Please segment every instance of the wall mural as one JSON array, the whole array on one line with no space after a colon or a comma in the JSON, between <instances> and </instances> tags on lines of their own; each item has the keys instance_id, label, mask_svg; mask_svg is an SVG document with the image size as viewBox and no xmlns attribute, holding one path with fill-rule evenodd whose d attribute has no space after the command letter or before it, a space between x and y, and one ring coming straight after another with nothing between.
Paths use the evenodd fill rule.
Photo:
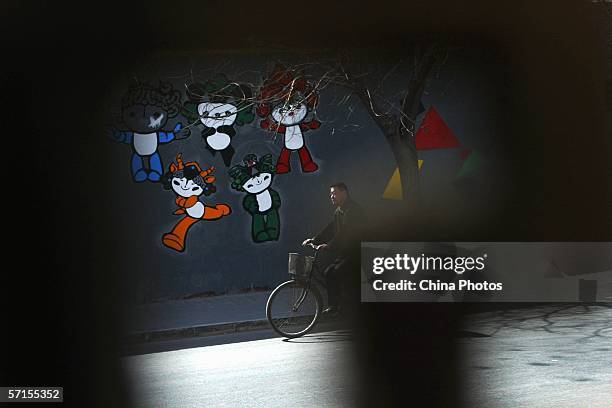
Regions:
<instances>
[{"instance_id":1,"label":"wall mural","mask_svg":"<svg viewBox=\"0 0 612 408\"><path fill-rule=\"evenodd\" d=\"M460 155L464 161L467 156L466 151L453 132L443 119L434 106L430 106L415 136L415 146L417 151L441 149L462 148ZM383 199L399 200L403 200L404 198L399 169L400 168L396 168L387 185L383 194ZM422 170L423 160L419 159L417 163L419 172ZM420 102L419 114L426 111L422 102Z\"/></svg>"},{"instance_id":2,"label":"wall mural","mask_svg":"<svg viewBox=\"0 0 612 408\"><path fill-rule=\"evenodd\" d=\"M382 196L384 199L395 200L403 200L404 195L400 175L399 168L397 166L387 184ZM422 169L424 161L418 158L418 167L419 173Z\"/></svg>"},{"instance_id":3,"label":"wall mural","mask_svg":"<svg viewBox=\"0 0 612 408\"><path fill-rule=\"evenodd\" d=\"M452 148L461 148L463 147L453 132L443 119L434 106L430 106L415 136L415 143L417 150L447 149Z\"/></svg>"},{"instance_id":4,"label":"wall mural","mask_svg":"<svg viewBox=\"0 0 612 408\"><path fill-rule=\"evenodd\" d=\"M275 170L272 155L268 154L258 159L255 154L249 154L244 159L242 165L233 166L229 171L232 182L231 186L236 190L247 193L243 201L243 207L252 216L251 233L253 242L258 243L269 241L278 241L280 233L280 221L279 210L281 203L280 195L270 187L272 183Z\"/></svg>"},{"instance_id":5,"label":"wall mural","mask_svg":"<svg viewBox=\"0 0 612 408\"><path fill-rule=\"evenodd\" d=\"M169 170L163 177L162 181L164 189L168 190L172 189L176 194L175 202L179 208L173 214L178 215L186 215L175 226L172 231L163 235L162 241L165 246L180 252L184 252L188 230L196 223L202 220L217 220L231 213L231 207L225 204L218 204L214 206L206 205L198 199L202 195L209 196L217 190L214 184L216 178L210 174L214 171L213 167L203 170L197 162L191 162L183 163L182 156L179 152L176 158L177 164L173 163L169 166Z\"/></svg>"},{"instance_id":6,"label":"wall mural","mask_svg":"<svg viewBox=\"0 0 612 408\"><path fill-rule=\"evenodd\" d=\"M165 190L172 190L176 195L175 202L178 208L173 214L184 216L170 232L163 234L162 242L165 247L184 253L189 229L201 220L217 220L233 212L228 204L206 205L199 197L216 193L214 167L204 169L195 161L184 163L180 152L164 174L158 145L190 137L192 127L200 128L205 147L215 157L218 151L228 168L232 189L245 193L242 205L251 218L250 236L253 243L260 243L280 240L280 213L281 199L279 193L271 188L275 174L285 174L291 171L291 153L297 150L302 173L316 172L318 168L305 143L304 132L320 128L320 122L315 119L318 100L317 87L300 72L277 64L257 91L247 84L231 81L224 73L216 74L205 82L193 82L186 85L186 100L182 100L181 93L168 83L161 81L155 86L145 82L134 81L121 98L121 119L115 128L109 129L112 140L132 145L131 172L134 182L161 182ZM254 121L256 113L261 119L259 125L265 131L283 135L283 146L276 163L270 153L259 158L254 154L247 154L241 164L230 166L236 150L232 144L236 134L235 126L243 126ZM431 106L416 135L417 150L463 147L435 109ZM396 169L383 194L384 199L403 199L399 170ZM186 128L178 121L172 130L164 130L170 118L176 118L180 113L190 122ZM419 159L419 171L423 162Z\"/></svg>"},{"instance_id":7,"label":"wall mural","mask_svg":"<svg viewBox=\"0 0 612 408\"><path fill-rule=\"evenodd\" d=\"M290 164L291 153L297 150L300 161L302 172L306 173L315 172L319 166L314 162L304 140L303 133L309 130L319 128L321 123L312 117L318 101L318 97L315 86L309 82L300 74L281 65L277 65L269 76L264 82L259 94L259 104L256 111L259 116L265 118L259 123L262 128L275 133L283 134L283 140L284 144L276 165L276 174L288 173L291 169Z\"/></svg>"},{"instance_id":8,"label":"wall mural","mask_svg":"<svg viewBox=\"0 0 612 408\"><path fill-rule=\"evenodd\" d=\"M158 150L159 144L169 143L174 140L188 137L190 133L189 129L184 129L179 121L171 131L162 130L166 125L169 119L177 116L181 107L181 93L177 90L173 89L172 85L161 81L157 86L135 81L124 94L121 101L121 122L116 127L109 130L112 140L132 145L131 172L134 182L143 182L147 180L158 183L163 173L163 165Z\"/></svg>"},{"instance_id":9,"label":"wall mural","mask_svg":"<svg viewBox=\"0 0 612 408\"><path fill-rule=\"evenodd\" d=\"M183 115L189 119L190 123L199 124L202 128L201 135L204 140L207 149L215 156L219 151L225 164L229 167L235 151L231 143L232 138L236 135L235 125L241 126L250 123L254 120L252 97L252 91L249 85L232 82L223 74L218 74L205 83L193 83L187 86L187 94L188 100L183 107Z\"/></svg>"}]
</instances>

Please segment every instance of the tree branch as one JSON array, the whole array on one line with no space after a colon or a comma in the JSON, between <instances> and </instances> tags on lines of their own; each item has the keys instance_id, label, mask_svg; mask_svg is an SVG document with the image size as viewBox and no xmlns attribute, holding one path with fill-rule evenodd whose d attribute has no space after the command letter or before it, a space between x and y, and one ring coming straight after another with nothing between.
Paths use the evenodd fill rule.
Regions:
<instances>
[{"instance_id":1,"label":"tree branch","mask_svg":"<svg viewBox=\"0 0 612 408\"><path fill-rule=\"evenodd\" d=\"M409 82L407 91L401 103L401 116L409 119L411 123L407 125L400 119L402 129L409 131L413 136L414 125L418 111L426 80L437 59L438 47L436 44L431 44L421 56L420 50L415 50L415 68L413 72L412 77Z\"/></svg>"},{"instance_id":2,"label":"tree branch","mask_svg":"<svg viewBox=\"0 0 612 408\"><path fill-rule=\"evenodd\" d=\"M373 98L368 87L364 84L363 80L352 75L346 70L341 62L339 66L342 75L341 76L345 78L347 86L352 89L356 96L362 101L364 106L374 121L381 129L386 137L388 137L393 133L392 131L395 125L394 118L383 110Z\"/></svg>"}]
</instances>

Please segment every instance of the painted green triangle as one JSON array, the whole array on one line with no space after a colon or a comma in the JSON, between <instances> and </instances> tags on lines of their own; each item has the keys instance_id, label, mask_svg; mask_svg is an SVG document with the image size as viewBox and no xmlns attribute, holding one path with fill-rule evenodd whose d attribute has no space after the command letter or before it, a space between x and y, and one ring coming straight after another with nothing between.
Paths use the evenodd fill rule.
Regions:
<instances>
[{"instance_id":1,"label":"painted green triangle","mask_svg":"<svg viewBox=\"0 0 612 408\"><path fill-rule=\"evenodd\" d=\"M456 177L459 178L463 178L472 176L485 162L484 158L478 153L476 151L472 151L471 153L464 162Z\"/></svg>"}]
</instances>

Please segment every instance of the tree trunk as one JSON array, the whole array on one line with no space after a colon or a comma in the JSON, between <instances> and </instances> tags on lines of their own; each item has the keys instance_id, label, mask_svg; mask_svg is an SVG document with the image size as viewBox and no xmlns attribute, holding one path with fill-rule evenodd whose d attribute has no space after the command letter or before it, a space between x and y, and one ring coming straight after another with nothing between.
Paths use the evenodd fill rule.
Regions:
<instances>
[{"instance_id":1,"label":"tree trunk","mask_svg":"<svg viewBox=\"0 0 612 408\"><path fill-rule=\"evenodd\" d=\"M435 45L430 45L423 54L419 53L420 46L415 48L416 67L408 84L407 89L401 104L399 116L392 115L380 108L375 100L371 97L370 93L362 80L356 79L342 67L342 73L348 81L349 86L363 103L371 117L381 130L388 142L394 155L399 170L402 189L402 196L406 203L409 210L419 210L421 202L418 163L418 158L415 141L416 121L426 80L435 63L437 50Z\"/></svg>"},{"instance_id":2,"label":"tree trunk","mask_svg":"<svg viewBox=\"0 0 612 408\"><path fill-rule=\"evenodd\" d=\"M415 138L416 132L416 120L425 86L426 80L436 60L436 45L431 45L422 56L418 56L417 66L408 85L407 91L402 102L401 113L395 134L387 137L392 148L398 165L402 185L403 197L407 202L410 209L419 210L421 203L421 195L419 178L418 157Z\"/></svg>"},{"instance_id":3,"label":"tree trunk","mask_svg":"<svg viewBox=\"0 0 612 408\"><path fill-rule=\"evenodd\" d=\"M415 145L405 136L398 125L397 131L391 134L386 134L387 140L390 145L399 169L403 198L406 202L410 210L417 210L420 206L420 198L421 200L418 166L418 158Z\"/></svg>"}]
</instances>

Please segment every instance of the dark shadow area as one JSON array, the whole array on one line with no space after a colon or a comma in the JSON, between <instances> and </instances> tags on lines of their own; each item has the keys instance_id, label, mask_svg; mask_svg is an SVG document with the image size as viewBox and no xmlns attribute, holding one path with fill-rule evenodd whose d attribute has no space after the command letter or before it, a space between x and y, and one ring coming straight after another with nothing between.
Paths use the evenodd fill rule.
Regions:
<instances>
[{"instance_id":1,"label":"dark shadow area","mask_svg":"<svg viewBox=\"0 0 612 408\"><path fill-rule=\"evenodd\" d=\"M456 337L461 338L483 338L490 337L490 335L485 334L471 331L463 330L459 330L455 335Z\"/></svg>"},{"instance_id":2,"label":"dark shadow area","mask_svg":"<svg viewBox=\"0 0 612 408\"><path fill-rule=\"evenodd\" d=\"M117 298L130 273L146 275L148 271L133 259L143 255L141 241L126 239L123 206L135 209L148 203L132 202L117 194L110 173L128 171L128 163L108 162L110 147L105 137L109 87L152 55L168 49L189 53L223 52L268 55L283 53L314 56L321 50L340 56L343 49L360 49L368 59L405 56L407 45L434 39L449 42L480 73L487 86L493 84L498 112L493 119L504 129L495 139L507 182L465 187L465 218L450 223L456 203L442 201L437 209L420 215L400 207L394 220L373 227L367 239L374 241L593 241L611 239L609 130L605 121L605 60L592 18L598 12L586 1L519 1L505 2L438 2L434 5L401 1L347 8L343 3L312 1L296 14L298 23L278 18L285 3L188 2L171 4L153 1L144 6L107 2L86 3L52 2L39 4L10 1L3 3L0 31L4 57L2 92L9 106L4 115L7 135L4 144L6 265L2 284L4 343L1 356L0 385L64 386L66 407L131 407L130 390L119 360L122 350L119 338L124 305ZM461 407L460 355L454 343L465 316L461 304L380 304L361 304L355 357L363 385L357 399L363 407L425 406L430 407ZM361 171L378 166L361 157L349 159ZM154 346L145 353L175 350L184 346L177 343ZM543 329L555 329L549 315L538 316ZM252 339L269 338L269 332L245 334ZM199 339L185 342L188 347L202 347ZM487 206L493 198L501 198L492 209ZM604 329L588 335L606 337ZM385 220L385 214L374 214L375 219ZM240 259L239 252L227 260ZM128 262L132 271L123 271Z\"/></svg>"},{"instance_id":3,"label":"dark shadow area","mask_svg":"<svg viewBox=\"0 0 612 408\"><path fill-rule=\"evenodd\" d=\"M304 336L299 338L289 339L283 339L284 342L293 343L317 343L338 342L355 341L354 333L344 330L329 333L313 334L308 334Z\"/></svg>"},{"instance_id":4,"label":"dark shadow area","mask_svg":"<svg viewBox=\"0 0 612 408\"><path fill-rule=\"evenodd\" d=\"M317 324L312 333L306 335L300 338L292 339L281 338L277 333L270 329L240 331L231 333L213 334L207 336L195 337L189 337L164 341L156 341L126 344L121 344L119 356L123 357L126 356L147 354L165 352L184 349L195 348L271 339L292 343L313 343L330 342L354 340L354 335L345 329L346 324L343 325L332 322L323 321Z\"/></svg>"},{"instance_id":5,"label":"dark shadow area","mask_svg":"<svg viewBox=\"0 0 612 408\"><path fill-rule=\"evenodd\" d=\"M242 332L212 335L200 337L196 337L164 341L143 343L127 345L123 345L120 353L121 357L126 356L148 354L203 347L262 340L278 337L276 333L269 328L264 330L248 331Z\"/></svg>"}]
</instances>

